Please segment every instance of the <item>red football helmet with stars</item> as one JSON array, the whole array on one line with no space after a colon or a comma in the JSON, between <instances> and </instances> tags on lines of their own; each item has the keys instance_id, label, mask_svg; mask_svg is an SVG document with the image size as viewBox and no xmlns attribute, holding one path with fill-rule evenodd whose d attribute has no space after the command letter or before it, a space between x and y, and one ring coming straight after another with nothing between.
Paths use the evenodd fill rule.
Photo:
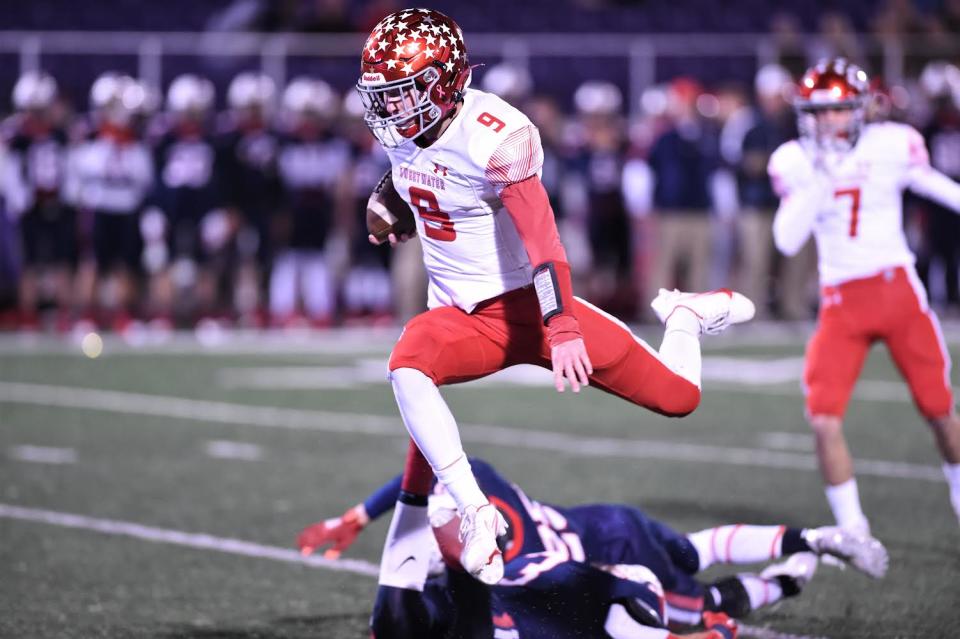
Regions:
<instances>
[{"instance_id":1,"label":"red football helmet with stars","mask_svg":"<svg viewBox=\"0 0 960 639\"><path fill-rule=\"evenodd\" d=\"M361 77L356 86L365 107L365 123L385 147L395 148L418 137L444 120L462 99L462 93L469 83L471 73L460 28L452 19L438 11L427 9L409 9L389 15L376 25L367 40L361 58Z\"/></svg>"},{"instance_id":2,"label":"red football helmet with stars","mask_svg":"<svg viewBox=\"0 0 960 639\"><path fill-rule=\"evenodd\" d=\"M871 93L868 75L859 67L842 58L836 58L821 61L807 71L799 82L794 103L798 116L798 125L801 136L828 150L847 151L855 145L864 122L866 105ZM817 114L826 110L849 110L851 115L843 129L835 130Z\"/></svg>"}]
</instances>

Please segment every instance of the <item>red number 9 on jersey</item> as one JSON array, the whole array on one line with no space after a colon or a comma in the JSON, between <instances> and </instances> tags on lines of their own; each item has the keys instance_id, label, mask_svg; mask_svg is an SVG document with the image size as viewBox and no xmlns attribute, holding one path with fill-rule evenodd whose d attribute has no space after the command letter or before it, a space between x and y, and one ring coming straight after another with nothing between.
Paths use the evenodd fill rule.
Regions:
<instances>
[{"instance_id":1,"label":"red number 9 on jersey","mask_svg":"<svg viewBox=\"0 0 960 639\"><path fill-rule=\"evenodd\" d=\"M435 194L427 190L416 187L410 187L409 192L411 199L411 204L418 209L419 215L424 222L424 231L426 236L437 241L451 242L456 239L456 232L454 228L454 222L450 220L449 214L440 210Z\"/></svg>"}]
</instances>

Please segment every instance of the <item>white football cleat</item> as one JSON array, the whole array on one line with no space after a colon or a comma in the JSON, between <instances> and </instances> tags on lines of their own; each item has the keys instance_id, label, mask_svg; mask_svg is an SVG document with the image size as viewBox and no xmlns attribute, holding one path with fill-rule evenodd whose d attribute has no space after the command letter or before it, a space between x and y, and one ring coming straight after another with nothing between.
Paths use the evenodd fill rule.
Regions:
<instances>
[{"instance_id":1,"label":"white football cleat","mask_svg":"<svg viewBox=\"0 0 960 639\"><path fill-rule=\"evenodd\" d=\"M887 572L889 561L888 552L880 541L868 535L862 535L840 527L832 526L804 530L804 538L808 545L819 555L829 555L840 559L850 564L855 568L876 579L882 578Z\"/></svg>"},{"instance_id":2,"label":"white football cleat","mask_svg":"<svg viewBox=\"0 0 960 639\"><path fill-rule=\"evenodd\" d=\"M508 525L494 505L488 503L478 508L469 505L462 515L459 536L463 546L460 559L463 568L481 582L490 585L496 584L503 578L504 570L502 553L497 543L497 537L506 534Z\"/></svg>"},{"instance_id":3,"label":"white football cleat","mask_svg":"<svg viewBox=\"0 0 960 639\"><path fill-rule=\"evenodd\" d=\"M809 552L804 552L791 555L784 561L770 565L760 573L760 577L767 580L778 579L781 583L785 596L793 596L797 594L812 580L817 568L819 559L816 554ZM788 583L783 583L784 578Z\"/></svg>"},{"instance_id":4,"label":"white football cleat","mask_svg":"<svg viewBox=\"0 0 960 639\"><path fill-rule=\"evenodd\" d=\"M752 301L742 294L726 289L722 289L701 293L690 293L673 290L660 289L657 297L651 302L651 306L660 320L665 324L670 317L677 309L684 308L693 313L699 321L702 334L714 335L720 333L730 325L748 321L754 317L756 309Z\"/></svg>"}]
</instances>

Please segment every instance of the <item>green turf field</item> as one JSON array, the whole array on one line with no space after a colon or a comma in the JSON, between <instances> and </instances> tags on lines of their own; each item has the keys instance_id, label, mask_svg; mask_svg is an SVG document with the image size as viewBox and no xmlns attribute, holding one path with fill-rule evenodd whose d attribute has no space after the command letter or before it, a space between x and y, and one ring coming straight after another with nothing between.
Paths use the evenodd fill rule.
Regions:
<instances>
[{"instance_id":1,"label":"green turf field","mask_svg":"<svg viewBox=\"0 0 960 639\"><path fill-rule=\"evenodd\" d=\"M401 469L407 440L384 375L390 337L349 334L297 345L245 342L230 348L202 348L179 342L174 346L128 349L109 342L102 357L87 360L74 345L0 340L0 637L364 638L376 580L369 575L299 562L289 550L302 525L340 513ZM468 453L488 458L536 499L562 504L613 500L638 505L683 531L739 522L816 525L830 522L812 455L797 382L789 378L802 353L802 335L752 343L743 329L736 340L711 343L703 403L695 414L683 421L660 418L592 389L578 396L558 395L547 386L496 383L460 386L444 391L460 424ZM803 595L750 618L744 637L960 637L960 538L931 439L909 402L885 353L877 348L869 361L846 428L860 471L861 494L875 533L891 550L891 570L882 582L824 565ZM387 522L372 526L347 556L376 564ZM762 384L722 379L745 366L743 359L775 361L758 369Z\"/></svg>"}]
</instances>

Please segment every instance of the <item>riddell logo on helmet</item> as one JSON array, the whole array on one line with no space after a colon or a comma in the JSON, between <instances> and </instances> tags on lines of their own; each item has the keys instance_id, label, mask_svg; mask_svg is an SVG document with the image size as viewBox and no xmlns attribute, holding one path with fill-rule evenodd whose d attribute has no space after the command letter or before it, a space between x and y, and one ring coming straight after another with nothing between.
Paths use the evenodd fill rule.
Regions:
<instances>
[{"instance_id":1,"label":"riddell logo on helmet","mask_svg":"<svg viewBox=\"0 0 960 639\"><path fill-rule=\"evenodd\" d=\"M385 77L380 73L376 73L366 72L362 74L361 82L365 84L370 83L377 83L385 81Z\"/></svg>"}]
</instances>

